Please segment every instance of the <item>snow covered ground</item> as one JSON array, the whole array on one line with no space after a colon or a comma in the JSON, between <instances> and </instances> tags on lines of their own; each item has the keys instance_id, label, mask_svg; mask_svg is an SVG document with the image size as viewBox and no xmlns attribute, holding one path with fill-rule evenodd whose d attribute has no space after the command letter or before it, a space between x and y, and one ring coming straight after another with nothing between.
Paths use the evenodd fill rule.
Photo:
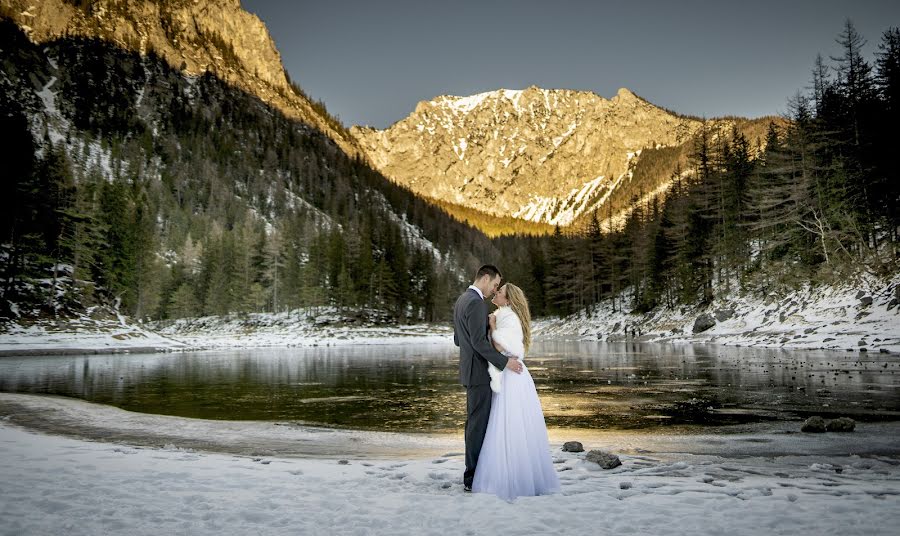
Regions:
<instances>
[{"instance_id":1,"label":"snow covered ground","mask_svg":"<svg viewBox=\"0 0 900 536\"><path fill-rule=\"evenodd\" d=\"M452 330L449 324L390 325L371 322L346 322L347 318L333 310L326 310L314 315L302 310L279 313L266 313L185 319L164 323L136 324L121 318L116 320L92 318L88 316L59 322L48 320L24 324L14 322L6 324L0 332L0 355L13 355L63 353L175 351L235 348L354 345L359 344L447 344L452 342Z\"/></svg>"},{"instance_id":2,"label":"snow covered ground","mask_svg":"<svg viewBox=\"0 0 900 536\"><path fill-rule=\"evenodd\" d=\"M838 349L900 353L900 274L888 281L865 277L843 286L804 287L798 291L784 295L772 294L763 299L737 295L718 299L707 308L660 309L647 314L614 313L607 302L591 314L584 311L566 318L539 319L535 325L535 338L614 341L631 340L656 342L717 344L794 349ZM280 313L234 314L222 317L207 317L143 324L132 323L123 317L113 320L98 320L87 316L62 323L43 321L26 325L13 322L0 327L0 354L101 352L112 351L162 351L289 346L330 346L364 344L448 344L453 339L450 323L432 324L392 325L378 320L377 313L367 312L370 317L341 314L333 308L323 308L318 311L298 310ZM712 327L698 333L692 333L699 316L706 316Z\"/></svg>"},{"instance_id":3,"label":"snow covered ground","mask_svg":"<svg viewBox=\"0 0 900 536\"><path fill-rule=\"evenodd\" d=\"M275 436L316 447L304 457L264 452L273 445L263 431L263 423L207 421L135 414L86 402L29 395L1 394L0 399L0 480L0 535L85 534L392 534L643 534L768 534L864 535L894 534L900 520L900 447L895 442L900 425L861 423L853 434L809 435L776 430L717 435L610 433L582 439L586 448L603 448L618 453L624 465L606 472L585 459L583 453L562 453L560 438L551 434L551 452L563 485L561 494L505 502L493 496L462 492L462 438L458 435L434 436L306 429L265 423ZM48 434L19 426L57 413L54 408L65 414L87 439ZM185 438L206 436L221 443L258 444L259 453L214 452L189 446ZM141 441L127 441L127 431L144 423L156 431ZM166 443L155 443L170 433Z\"/></svg>"},{"instance_id":4,"label":"snow covered ground","mask_svg":"<svg viewBox=\"0 0 900 536\"><path fill-rule=\"evenodd\" d=\"M59 353L127 352L146 352L184 349L188 346L181 342L123 320L99 320L86 317L58 322L48 320L24 324L13 322L6 324L0 332L0 355L17 355Z\"/></svg>"},{"instance_id":5,"label":"snow covered ground","mask_svg":"<svg viewBox=\"0 0 900 536\"><path fill-rule=\"evenodd\" d=\"M453 340L450 323L401 325L379 324L372 322L347 322L347 318L333 310L326 309L315 315L299 309L283 313L266 313L177 320L158 329L159 334L179 341L193 349L268 347L273 346L330 346L364 344L445 344Z\"/></svg>"},{"instance_id":6,"label":"snow covered ground","mask_svg":"<svg viewBox=\"0 0 900 536\"><path fill-rule=\"evenodd\" d=\"M659 310L646 314L613 313L607 303L591 315L584 311L570 317L543 320L536 323L534 336L544 338L616 341L631 339L649 342L700 343L795 349L844 349L858 351L882 351L900 353L900 274L888 281L865 277L843 286L804 287L796 292L784 295L772 294L764 299L739 296L718 299L708 308L700 309L684 307L677 310ZM706 315L713 327L698 333L693 333L695 322L701 315Z\"/></svg>"}]
</instances>

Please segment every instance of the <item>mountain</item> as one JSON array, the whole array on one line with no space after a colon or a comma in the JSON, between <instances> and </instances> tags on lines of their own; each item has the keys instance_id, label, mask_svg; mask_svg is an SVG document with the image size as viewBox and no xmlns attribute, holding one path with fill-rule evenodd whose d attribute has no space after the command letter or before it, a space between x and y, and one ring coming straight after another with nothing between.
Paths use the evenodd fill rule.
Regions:
<instances>
[{"instance_id":1,"label":"mountain","mask_svg":"<svg viewBox=\"0 0 900 536\"><path fill-rule=\"evenodd\" d=\"M289 117L311 125L331 138L349 155L358 155L358 149L342 125L325 112L323 103L312 101L288 76L283 67L280 55L263 22L256 16L242 9L239 0L158 0L131 1L115 0L5 0L0 7L0 15L16 22L35 43L46 43L59 38L95 38L114 44L123 49L145 54L152 51L174 68L194 77L207 72L271 105Z\"/></svg>"},{"instance_id":2,"label":"mountain","mask_svg":"<svg viewBox=\"0 0 900 536\"><path fill-rule=\"evenodd\" d=\"M119 312L142 320L233 314L336 307L353 319L438 320L450 315L446 305L479 261L502 257L484 235L384 178L319 128L328 118L311 108L309 120L299 120L243 88L219 77L222 66L196 74L178 69L152 46L145 53L99 37L68 36L35 43L33 28L51 26L36 19L29 33L5 16L0 18L0 142L4 148L4 179L0 184L0 318L78 315L86 309L116 304ZM120 6L99 1L89 5L102 22L107 14L97 6ZM28 13L52 16L50 12L33 9ZM68 21L88 20L70 13Z\"/></svg>"},{"instance_id":3,"label":"mountain","mask_svg":"<svg viewBox=\"0 0 900 536\"><path fill-rule=\"evenodd\" d=\"M545 224L544 232L553 225L570 226L599 208L604 218L621 216L635 200L664 192L679 164L685 169L686 158L695 136L705 124L702 119L677 115L654 105L623 88L610 100L589 92L528 88L524 90L499 90L466 97L443 96L418 104L413 113L383 131L361 126L350 130L373 165L389 178L453 211L449 204L495 216ZM732 119L715 121L717 130L748 120ZM482 229L490 233L494 223L487 219ZM649 152L651 164L639 170ZM635 182L635 173L643 177Z\"/></svg>"}]
</instances>

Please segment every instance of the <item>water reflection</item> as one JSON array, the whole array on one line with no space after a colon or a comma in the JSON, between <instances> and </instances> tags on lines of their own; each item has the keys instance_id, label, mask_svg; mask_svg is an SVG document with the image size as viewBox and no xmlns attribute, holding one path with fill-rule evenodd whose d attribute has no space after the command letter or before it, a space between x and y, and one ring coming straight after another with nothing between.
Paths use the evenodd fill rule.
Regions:
<instances>
[{"instance_id":1,"label":"water reflection","mask_svg":"<svg viewBox=\"0 0 900 536\"><path fill-rule=\"evenodd\" d=\"M168 354L2 358L0 362L0 391L42 393L75 397L136 411L207 419L282 420L366 429L414 431L458 431L464 420L465 393L456 381L457 356L455 347L372 346L345 348L270 349ZM578 342L545 342L536 344L528 363L541 397L548 425L552 428L628 429L685 424L711 425L790 418L813 413L850 415L860 419L897 419L900 415L900 359L895 355L696 346Z\"/></svg>"}]
</instances>

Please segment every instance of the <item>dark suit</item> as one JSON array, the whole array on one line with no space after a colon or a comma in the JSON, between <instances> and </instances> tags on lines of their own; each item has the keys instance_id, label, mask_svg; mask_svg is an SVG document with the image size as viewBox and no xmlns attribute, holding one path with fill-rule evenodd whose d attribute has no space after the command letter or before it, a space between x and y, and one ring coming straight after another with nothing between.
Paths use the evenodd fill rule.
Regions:
<instances>
[{"instance_id":1,"label":"dark suit","mask_svg":"<svg viewBox=\"0 0 900 536\"><path fill-rule=\"evenodd\" d=\"M497 351L488 340L488 320L487 305L476 291L469 288L457 300L454 309L454 342L460 349L460 383L467 388L467 418L465 428L465 462L464 485L471 486L490 415L492 392L490 388L490 377L487 370L488 361L503 371L508 359Z\"/></svg>"}]
</instances>

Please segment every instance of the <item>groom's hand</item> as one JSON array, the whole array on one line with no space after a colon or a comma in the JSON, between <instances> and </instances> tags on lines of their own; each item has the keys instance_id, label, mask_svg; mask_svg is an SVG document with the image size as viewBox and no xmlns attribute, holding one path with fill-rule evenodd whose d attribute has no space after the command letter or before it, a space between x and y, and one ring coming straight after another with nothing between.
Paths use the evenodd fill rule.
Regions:
<instances>
[{"instance_id":1,"label":"groom's hand","mask_svg":"<svg viewBox=\"0 0 900 536\"><path fill-rule=\"evenodd\" d=\"M509 358L507 362L506 367L518 374L522 373L523 368L522 364L515 358Z\"/></svg>"}]
</instances>

